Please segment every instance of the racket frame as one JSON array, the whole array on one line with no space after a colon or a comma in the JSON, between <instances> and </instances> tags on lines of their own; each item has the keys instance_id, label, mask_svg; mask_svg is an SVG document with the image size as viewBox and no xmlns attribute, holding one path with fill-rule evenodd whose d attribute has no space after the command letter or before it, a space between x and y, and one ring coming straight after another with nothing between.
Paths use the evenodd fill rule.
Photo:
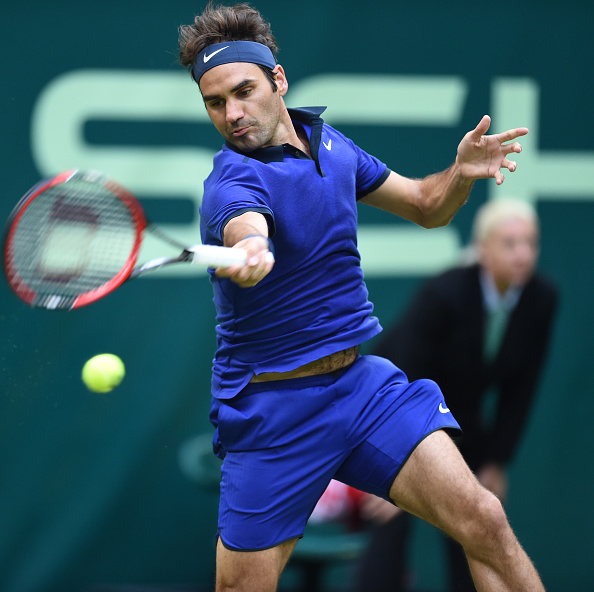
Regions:
<instances>
[{"instance_id":1,"label":"racket frame","mask_svg":"<svg viewBox=\"0 0 594 592\"><path fill-rule=\"evenodd\" d=\"M24 195L14 209L8 221L4 242L4 264L6 276L11 287L22 300L31 306L39 306L50 309L59 308L75 309L97 301L120 286L131 274L137 261L143 236L147 223L142 206L134 196L122 186L101 173L76 169L62 172L54 177L39 182ZM120 199L131 213L134 224L135 236L130 255L120 270L109 280L99 287L74 298L66 305L63 301L69 298L57 296L46 296L37 301L38 295L19 275L13 263L12 250L13 241L20 220L33 200L45 191L55 186L66 183L75 178L92 183L98 183Z\"/></svg>"},{"instance_id":2,"label":"racket frame","mask_svg":"<svg viewBox=\"0 0 594 592\"><path fill-rule=\"evenodd\" d=\"M17 204L8 219L4 239L4 266L9 285L19 298L31 306L53 309L76 309L92 303L112 292L127 280L172 263L186 262L205 267L228 267L246 264L247 254L246 250L219 246L199 244L187 247L163 233L159 228L147 222L142 205L134 195L122 186L100 172L75 169L63 172L50 179L42 180L29 190ZM134 239L131 251L123 266L115 275L100 286L77 296L68 296L56 294L46 294L40 295L20 277L15 265L12 251L15 237L21 218L34 199L50 188L67 183L73 179L100 185L119 199L131 214L134 230ZM150 260L136 267L144 234L147 229L167 243L180 249L181 253L176 257L164 257ZM274 261L273 253L268 253L267 260Z\"/></svg>"}]
</instances>

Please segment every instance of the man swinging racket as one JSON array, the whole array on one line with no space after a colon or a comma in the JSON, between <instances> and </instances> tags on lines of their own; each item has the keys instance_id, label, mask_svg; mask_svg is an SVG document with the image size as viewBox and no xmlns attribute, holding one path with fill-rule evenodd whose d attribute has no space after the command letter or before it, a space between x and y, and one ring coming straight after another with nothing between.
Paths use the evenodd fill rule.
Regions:
<instances>
[{"instance_id":1,"label":"man swinging racket","mask_svg":"<svg viewBox=\"0 0 594 592\"><path fill-rule=\"evenodd\" d=\"M503 168L514 172L517 164L507 156L522 151L515 139L528 133L526 127L486 136L491 121L487 115L460 142L454 164L445 171L416 181L399 175L320 119L324 108L287 109L283 98L289 88L285 72L275 59L276 43L268 23L250 5L209 6L191 25L180 27L180 59L198 85L211 121L226 141L206 182L201 212L202 242L246 249L247 265L218 269L211 275L216 306L218 346L213 365L211 422L215 425L214 447L223 462L218 527L217 560L217 591L274 592L282 571L316 503L332 478L386 499L443 530L463 546L478 591L536 592L544 590L536 571L511 530L499 500L480 485L463 460L449 434L460 430L438 386L428 379L409 383L403 372L384 358L358 355L358 346L382 331L367 295L357 249L357 200L429 228L446 225L466 201L475 179L492 177L501 185Z\"/></svg>"}]
</instances>

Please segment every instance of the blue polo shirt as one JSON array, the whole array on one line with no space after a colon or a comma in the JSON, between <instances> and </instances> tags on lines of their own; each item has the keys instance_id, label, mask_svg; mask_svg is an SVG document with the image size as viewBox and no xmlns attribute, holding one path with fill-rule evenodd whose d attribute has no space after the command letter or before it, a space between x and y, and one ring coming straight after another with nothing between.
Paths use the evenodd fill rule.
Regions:
<instances>
[{"instance_id":1,"label":"blue polo shirt","mask_svg":"<svg viewBox=\"0 0 594 592\"><path fill-rule=\"evenodd\" d=\"M266 218L274 245L276 261L273 270L256 287L242 288L225 278L218 278L211 273L217 317L217 349L213 363L212 393L216 399L232 398L243 389L254 373L289 371L314 360L366 341L381 331L378 320L373 316L357 250L357 200L381 185L390 173L386 165L357 147L353 142L319 118L325 108L289 109L294 126L303 128L309 139L312 159L290 144L260 149L244 154L228 143L215 155L213 170L205 182L201 214L201 234L203 244L222 245L222 231L229 220L247 211L261 212Z\"/></svg>"}]
</instances>

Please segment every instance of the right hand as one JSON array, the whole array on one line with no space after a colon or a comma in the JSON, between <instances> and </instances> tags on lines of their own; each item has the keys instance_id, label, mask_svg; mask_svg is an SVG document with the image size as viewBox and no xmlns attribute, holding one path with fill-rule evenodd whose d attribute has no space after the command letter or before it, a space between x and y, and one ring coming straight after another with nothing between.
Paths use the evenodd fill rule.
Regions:
<instances>
[{"instance_id":1,"label":"right hand","mask_svg":"<svg viewBox=\"0 0 594 592\"><path fill-rule=\"evenodd\" d=\"M225 277L242 287L252 287L258 284L272 269L274 265L274 258L272 254L269 250L269 243L266 237L258 235L249 237L240 241L232 247L247 250L247 262L244 266L237 265L229 267L221 267L214 270L217 277Z\"/></svg>"}]
</instances>

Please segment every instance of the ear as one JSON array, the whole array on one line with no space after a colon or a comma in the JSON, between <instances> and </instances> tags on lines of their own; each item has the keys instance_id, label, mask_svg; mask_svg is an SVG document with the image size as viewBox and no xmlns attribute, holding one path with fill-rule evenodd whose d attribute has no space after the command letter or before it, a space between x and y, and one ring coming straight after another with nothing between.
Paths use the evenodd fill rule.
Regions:
<instances>
[{"instance_id":1,"label":"ear","mask_svg":"<svg viewBox=\"0 0 594 592\"><path fill-rule=\"evenodd\" d=\"M288 83L283 67L278 63L273 70L275 74L275 79L280 96L284 96L288 90Z\"/></svg>"}]
</instances>

